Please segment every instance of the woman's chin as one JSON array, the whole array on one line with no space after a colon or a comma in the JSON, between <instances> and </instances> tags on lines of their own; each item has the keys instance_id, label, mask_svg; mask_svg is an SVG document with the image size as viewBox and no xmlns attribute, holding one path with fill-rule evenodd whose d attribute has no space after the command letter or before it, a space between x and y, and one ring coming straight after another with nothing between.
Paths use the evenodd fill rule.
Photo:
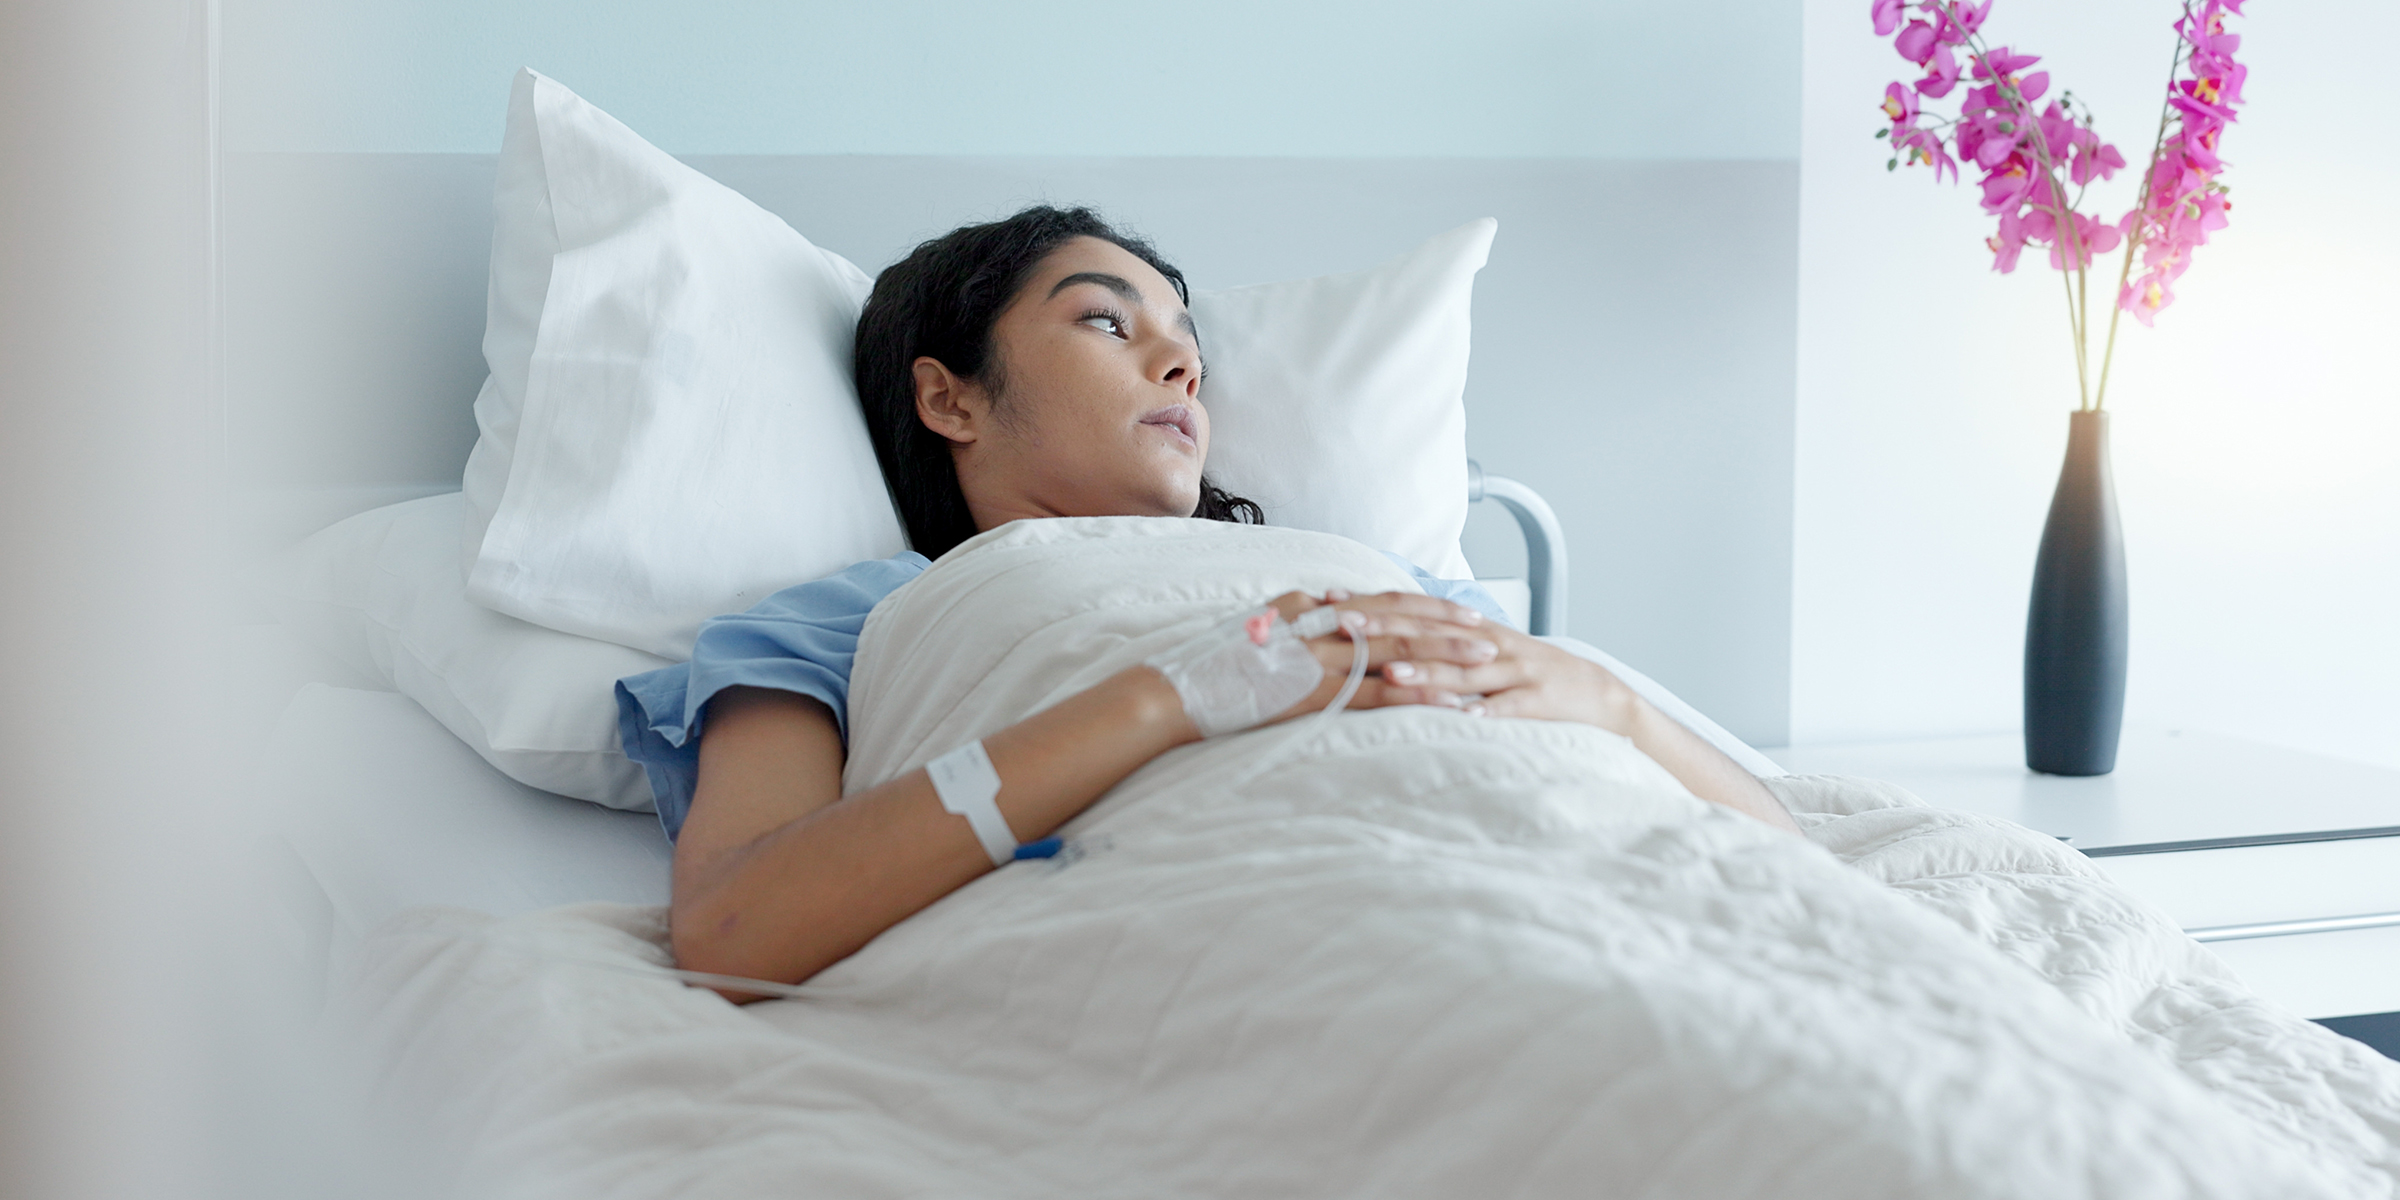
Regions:
<instances>
[{"instance_id":1,"label":"woman's chin","mask_svg":"<svg viewBox=\"0 0 2400 1200\"><path fill-rule=\"evenodd\" d=\"M1199 502L1199 493L1196 486L1163 489L1149 494L1123 509L1129 515L1188 517L1195 515Z\"/></svg>"},{"instance_id":2,"label":"woman's chin","mask_svg":"<svg viewBox=\"0 0 2400 1200\"><path fill-rule=\"evenodd\" d=\"M1177 506L1169 510L1177 515L1188 516L1199 516L1200 494L1196 485L1177 500Z\"/></svg>"}]
</instances>

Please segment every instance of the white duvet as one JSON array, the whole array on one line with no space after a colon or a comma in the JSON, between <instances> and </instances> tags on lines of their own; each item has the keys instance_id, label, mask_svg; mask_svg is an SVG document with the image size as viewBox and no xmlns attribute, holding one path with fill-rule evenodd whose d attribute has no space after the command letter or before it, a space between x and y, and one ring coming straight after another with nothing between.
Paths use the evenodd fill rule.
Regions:
<instances>
[{"instance_id":1,"label":"white duvet","mask_svg":"<svg viewBox=\"0 0 2400 1200\"><path fill-rule=\"evenodd\" d=\"M431 1180L464 1194L557 1197L939 1196L1314 1197L2383 1197L2400 1186L2400 1066L2251 996L2214 958L2051 839L1855 780L1776 780L1809 833L1805 842L1696 800L1622 738L1581 726L1390 709L1348 714L1294 742L1287 726L1180 749L1136 773L1068 828L1089 850L1069 864L1015 864L960 890L810 982L808 998L736 1008L705 991L588 964L665 964L663 911L595 904L501 921L456 909L406 914L362 948L339 1011L365 1031L376 1098ZM1294 588L1409 586L1379 555L1331 536L1168 520L1020 521L957 550L878 608L867 623L853 687L853 791L1013 721L1245 604Z\"/></svg>"}]
</instances>

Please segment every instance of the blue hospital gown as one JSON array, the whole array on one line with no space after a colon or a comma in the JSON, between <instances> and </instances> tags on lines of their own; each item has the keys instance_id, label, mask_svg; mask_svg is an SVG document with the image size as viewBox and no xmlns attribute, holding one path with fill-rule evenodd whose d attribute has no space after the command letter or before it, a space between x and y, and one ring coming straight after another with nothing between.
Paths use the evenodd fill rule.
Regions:
<instances>
[{"instance_id":1,"label":"blue hospital gown","mask_svg":"<svg viewBox=\"0 0 2400 1200\"><path fill-rule=\"evenodd\" d=\"M727 687L748 686L782 690L818 699L828 707L845 742L847 737L847 691L859 637L868 614L880 601L931 565L925 557L911 550L887 559L860 562L832 576L778 591L745 612L711 619L699 630L691 661L618 680L615 690L623 752L646 769L661 824L671 840L677 837L689 810L697 775L701 726L707 702ZM1384 556L1410 573L1428 594L1472 607L1492 619L1514 626L1488 591L1471 580L1442 580L1387 551Z\"/></svg>"}]
</instances>

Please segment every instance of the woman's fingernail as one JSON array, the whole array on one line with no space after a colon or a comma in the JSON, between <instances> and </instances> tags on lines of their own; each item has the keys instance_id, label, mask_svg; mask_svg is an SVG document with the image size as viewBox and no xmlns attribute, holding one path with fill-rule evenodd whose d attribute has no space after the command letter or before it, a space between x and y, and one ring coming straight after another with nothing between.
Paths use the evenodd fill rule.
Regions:
<instances>
[{"instance_id":1,"label":"woman's fingernail","mask_svg":"<svg viewBox=\"0 0 2400 1200\"><path fill-rule=\"evenodd\" d=\"M1485 641L1476 641L1469 644L1470 654L1478 658L1488 659L1496 655L1497 651L1496 643Z\"/></svg>"},{"instance_id":2,"label":"woman's fingernail","mask_svg":"<svg viewBox=\"0 0 2400 1200\"><path fill-rule=\"evenodd\" d=\"M1345 589L1334 588L1328 590L1325 595L1326 603L1338 603L1352 599L1352 594Z\"/></svg>"},{"instance_id":3,"label":"woman's fingernail","mask_svg":"<svg viewBox=\"0 0 2400 1200\"><path fill-rule=\"evenodd\" d=\"M1483 620L1483 614L1478 610L1470 608L1464 608L1459 610L1458 622L1470 626L1479 625Z\"/></svg>"},{"instance_id":4,"label":"woman's fingernail","mask_svg":"<svg viewBox=\"0 0 2400 1200\"><path fill-rule=\"evenodd\" d=\"M1391 663L1387 668L1387 676L1396 681L1404 681L1416 678L1418 674L1417 670L1412 664L1404 662Z\"/></svg>"},{"instance_id":5,"label":"woman's fingernail","mask_svg":"<svg viewBox=\"0 0 2400 1200\"><path fill-rule=\"evenodd\" d=\"M1481 717L1487 714L1484 704L1478 703L1469 703L1462 710L1465 714L1476 717Z\"/></svg>"}]
</instances>

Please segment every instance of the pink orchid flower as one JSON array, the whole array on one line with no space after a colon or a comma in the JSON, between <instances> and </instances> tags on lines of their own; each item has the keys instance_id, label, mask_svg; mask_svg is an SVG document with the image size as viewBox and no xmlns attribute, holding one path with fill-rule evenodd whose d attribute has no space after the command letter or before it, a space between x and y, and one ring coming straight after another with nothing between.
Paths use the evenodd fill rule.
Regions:
<instances>
[{"instance_id":1,"label":"pink orchid flower","mask_svg":"<svg viewBox=\"0 0 2400 1200\"><path fill-rule=\"evenodd\" d=\"M2041 61L2039 56L2014 54L2009 47L2001 47L1975 59L1973 77L1979 80L2008 77L2025 67Z\"/></svg>"},{"instance_id":2,"label":"pink orchid flower","mask_svg":"<svg viewBox=\"0 0 2400 1200\"><path fill-rule=\"evenodd\" d=\"M2142 200L2117 221L2105 221L2074 210L2083 189L2128 167L2127 158L2066 104L2050 102L2051 72L2029 70L2042 59L2005 46L1985 49L1979 37L1996 0L1869 0L1876 36L1891 36L1896 53L1924 69L1921 79L1888 84L1881 102L1895 163L1931 165L1937 179L1959 180L1963 164L1975 164L1982 208L1996 218L1996 230L1985 240L1997 272L2013 272L2027 245L2043 247L2054 269L2086 271L2097 257L2133 242L2141 271L2125 275L2116 303L2146 325L2175 300L2173 286L2190 264L2194 250L2227 225L2231 206L2217 175L2225 168L2218 149L2223 131L2237 121L2248 70L2236 60L2243 37L2226 29L2227 16L2241 16L2246 0L2188 0L2173 27L2184 51L2164 96L2172 126L2142 170ZM1956 119L1930 119L1923 105L1957 92L1967 78Z\"/></svg>"},{"instance_id":3,"label":"pink orchid flower","mask_svg":"<svg viewBox=\"0 0 2400 1200\"><path fill-rule=\"evenodd\" d=\"M1937 99L1944 97L1952 90L1960 78L1961 70L1949 47L1937 44L1927 65L1927 75L1916 83L1916 90L1924 96Z\"/></svg>"},{"instance_id":4,"label":"pink orchid flower","mask_svg":"<svg viewBox=\"0 0 2400 1200\"><path fill-rule=\"evenodd\" d=\"M1983 193L1982 206L1986 212L2014 211L2022 206L2033 187L2033 178L2024 159L2020 156L2011 156L2003 166L1988 173L1981 182Z\"/></svg>"},{"instance_id":5,"label":"pink orchid flower","mask_svg":"<svg viewBox=\"0 0 2400 1200\"><path fill-rule=\"evenodd\" d=\"M2169 102L2188 117L2209 123L2230 124L2237 120L2232 104L2238 103L2241 84L2246 75L2245 69L2237 68L2226 75L2180 82L2169 98Z\"/></svg>"},{"instance_id":6,"label":"pink orchid flower","mask_svg":"<svg viewBox=\"0 0 2400 1200\"><path fill-rule=\"evenodd\" d=\"M1962 43L1982 26L1995 0L1987 0L1979 6L1954 0L1943 0L1942 9L1946 27L1956 32L1955 38L1945 38L1955 44Z\"/></svg>"},{"instance_id":7,"label":"pink orchid flower","mask_svg":"<svg viewBox=\"0 0 2400 1200\"><path fill-rule=\"evenodd\" d=\"M2073 159L2070 165L2070 179L2078 186L2086 185L2094 179L2109 180L2117 170L2126 167L2126 162L2114 146L2100 142L2097 134L2085 128L2079 134L2075 142Z\"/></svg>"},{"instance_id":8,"label":"pink orchid flower","mask_svg":"<svg viewBox=\"0 0 2400 1200\"><path fill-rule=\"evenodd\" d=\"M1904 0L1873 0L1872 17L1875 34L1879 37L1891 35L1898 27L1906 6Z\"/></svg>"},{"instance_id":9,"label":"pink orchid flower","mask_svg":"<svg viewBox=\"0 0 2400 1200\"><path fill-rule=\"evenodd\" d=\"M2049 258L2051 267L2066 270L2088 265L2096 256L2111 251L2122 242L2122 235L2114 224L2079 214L2072 214L2073 241L2059 237L2052 245Z\"/></svg>"},{"instance_id":10,"label":"pink orchid flower","mask_svg":"<svg viewBox=\"0 0 2400 1200\"><path fill-rule=\"evenodd\" d=\"M2024 243L2021 239L2011 240L1999 235L1986 238L1986 246L1994 252L1993 269L2000 274L2012 273L2018 263Z\"/></svg>"},{"instance_id":11,"label":"pink orchid flower","mask_svg":"<svg viewBox=\"0 0 2400 1200\"><path fill-rule=\"evenodd\" d=\"M1922 66L1930 59L1937 40L1933 26L1921 19L1911 22L1897 34L1894 45L1896 50L1904 59Z\"/></svg>"},{"instance_id":12,"label":"pink orchid flower","mask_svg":"<svg viewBox=\"0 0 2400 1200\"><path fill-rule=\"evenodd\" d=\"M2021 218L2014 211L2001 214L1996 234L1986 238L1986 246L1994 252L1994 270L1999 273L2013 273L2027 239Z\"/></svg>"},{"instance_id":13,"label":"pink orchid flower","mask_svg":"<svg viewBox=\"0 0 2400 1200\"><path fill-rule=\"evenodd\" d=\"M1897 129L1908 126L1919 112L1915 93L1900 82L1889 83L1881 107Z\"/></svg>"},{"instance_id":14,"label":"pink orchid flower","mask_svg":"<svg viewBox=\"0 0 2400 1200\"><path fill-rule=\"evenodd\" d=\"M2079 128L2070 116L2058 104L2053 103L2044 110L2036 121L2044 139L2044 149L2051 162L2055 163L2064 158Z\"/></svg>"},{"instance_id":15,"label":"pink orchid flower","mask_svg":"<svg viewBox=\"0 0 2400 1200\"><path fill-rule=\"evenodd\" d=\"M2057 228L2056 214L2048 208L2036 205L2015 214L2020 235L2028 242L2036 244L2045 244L2055 236Z\"/></svg>"},{"instance_id":16,"label":"pink orchid flower","mask_svg":"<svg viewBox=\"0 0 2400 1200\"><path fill-rule=\"evenodd\" d=\"M2119 307L2131 312L2145 327L2153 327L2156 314L2173 303L2174 297L2166 279L2146 275L2141 278L2128 283L2119 298Z\"/></svg>"},{"instance_id":17,"label":"pink orchid flower","mask_svg":"<svg viewBox=\"0 0 2400 1200\"><path fill-rule=\"evenodd\" d=\"M1945 150L1940 137L1928 131L1910 126L1903 132L1895 132L1895 149L1904 151L1906 164L1912 166L1922 163L1933 167L1937 181L1946 175L1955 180L1958 173L1957 164Z\"/></svg>"},{"instance_id":18,"label":"pink orchid flower","mask_svg":"<svg viewBox=\"0 0 2400 1200\"><path fill-rule=\"evenodd\" d=\"M1972 155L1977 164L1987 169L1996 169L2016 155L2024 131L2012 129L2004 130L2001 126L2014 124L2003 114L1986 113L1968 122L1974 134L1975 143Z\"/></svg>"}]
</instances>

